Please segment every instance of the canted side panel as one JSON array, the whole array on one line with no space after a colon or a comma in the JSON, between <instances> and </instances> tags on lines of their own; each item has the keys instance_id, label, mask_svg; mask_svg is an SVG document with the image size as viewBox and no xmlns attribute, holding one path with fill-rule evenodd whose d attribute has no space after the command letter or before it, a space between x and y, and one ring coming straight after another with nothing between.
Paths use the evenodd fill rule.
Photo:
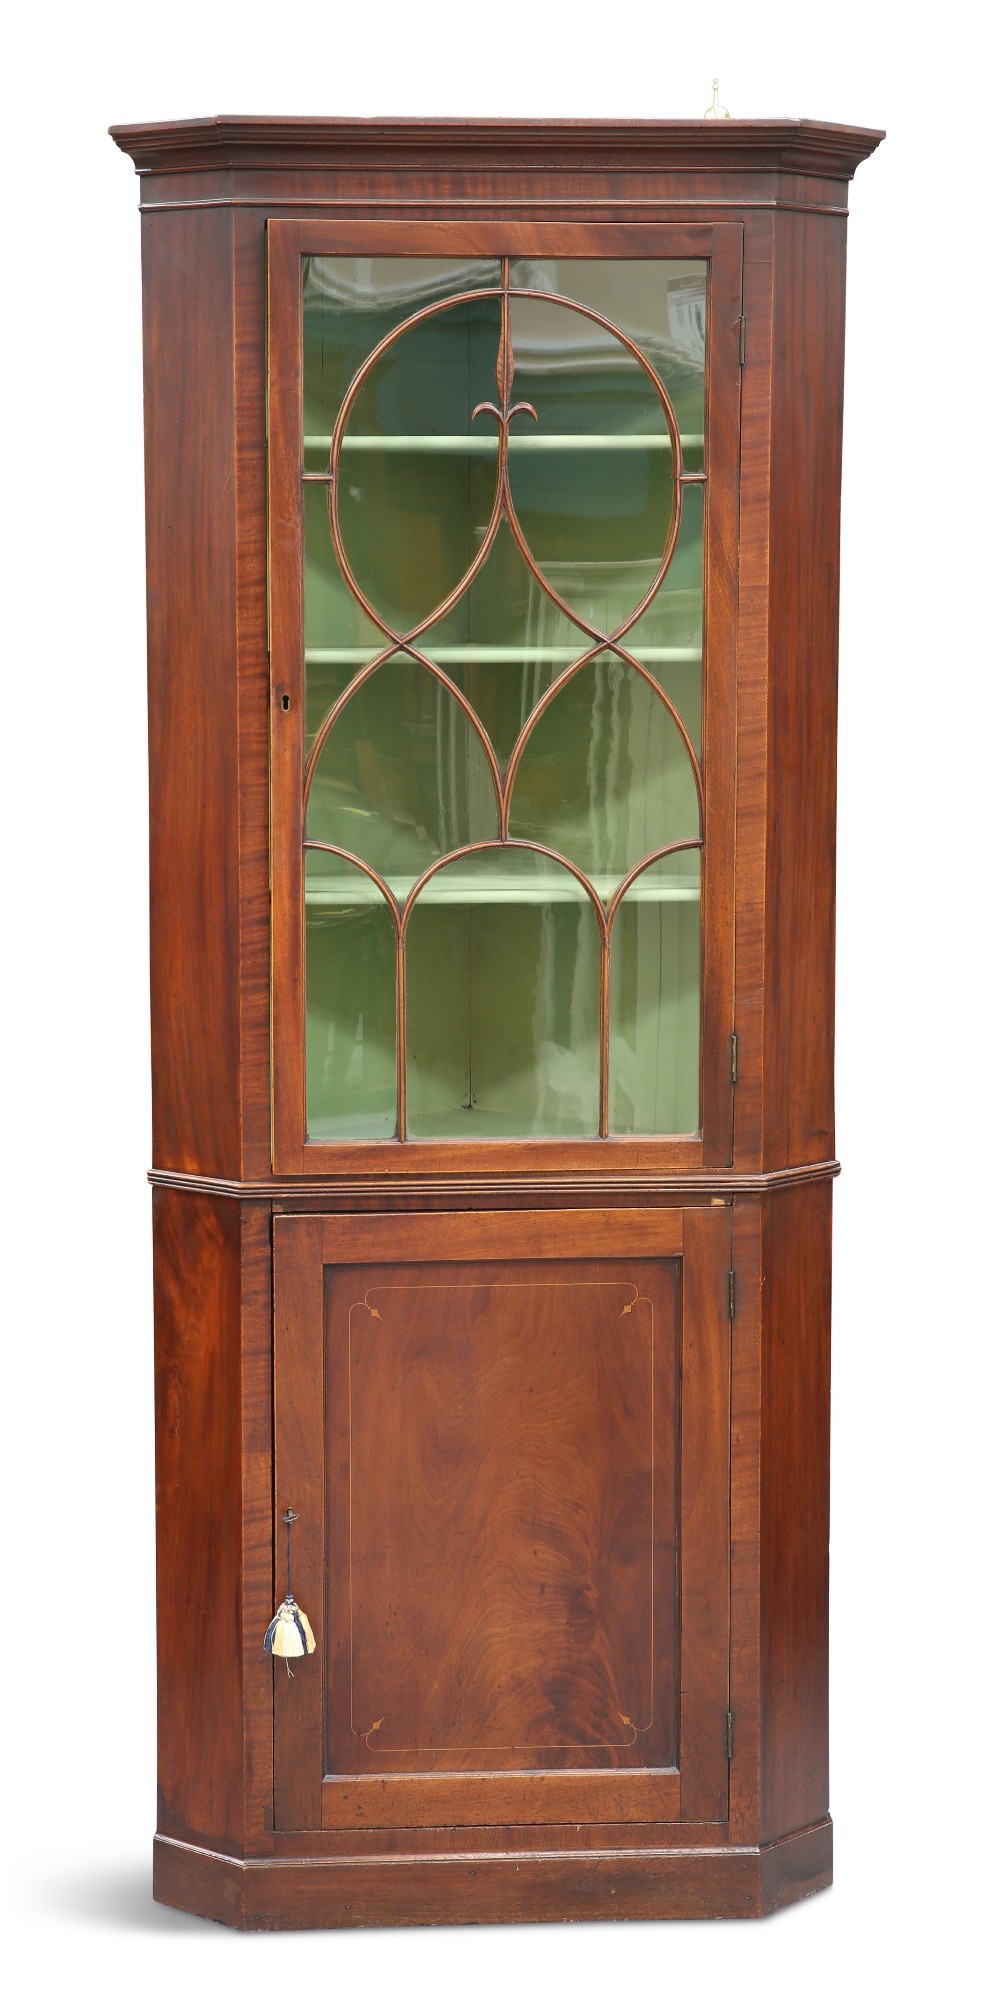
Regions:
<instances>
[{"instance_id":1,"label":"canted side panel","mask_svg":"<svg viewBox=\"0 0 1000 1991\"><path fill-rule=\"evenodd\" d=\"M761 1354L761 1635L760 1658L761 1734L761 1843L769 1842L825 1817L828 1810L828 1651L831 1185L820 1184L777 1193L765 1202L762 1219Z\"/></svg>"},{"instance_id":2,"label":"canted side panel","mask_svg":"<svg viewBox=\"0 0 1000 1991\"><path fill-rule=\"evenodd\" d=\"M783 213L775 218L775 242L768 573L767 862L765 949L763 1167L769 1169L823 1160L834 1154L833 1056L837 685L846 219Z\"/></svg>"},{"instance_id":3,"label":"canted side panel","mask_svg":"<svg viewBox=\"0 0 1000 1991\"><path fill-rule=\"evenodd\" d=\"M153 1159L159 1167L225 1177L240 1169L239 948L237 853L237 757L231 218L225 210L151 215L143 219L143 278L149 706Z\"/></svg>"},{"instance_id":4,"label":"canted side panel","mask_svg":"<svg viewBox=\"0 0 1000 1991\"><path fill-rule=\"evenodd\" d=\"M271 1162L269 799L266 499L266 349L265 220L259 209L233 213L236 546L235 553L236 658L238 671L240 902L240 1059L242 1167L249 1174L268 1174Z\"/></svg>"},{"instance_id":5,"label":"canted side panel","mask_svg":"<svg viewBox=\"0 0 1000 1991\"><path fill-rule=\"evenodd\" d=\"M241 1565L240 1208L234 1201L159 1189L154 1192L154 1282L157 1521L158 1828L162 1834L194 1838L217 1849L236 1850L242 1846L243 1723L240 1617Z\"/></svg>"}]
</instances>

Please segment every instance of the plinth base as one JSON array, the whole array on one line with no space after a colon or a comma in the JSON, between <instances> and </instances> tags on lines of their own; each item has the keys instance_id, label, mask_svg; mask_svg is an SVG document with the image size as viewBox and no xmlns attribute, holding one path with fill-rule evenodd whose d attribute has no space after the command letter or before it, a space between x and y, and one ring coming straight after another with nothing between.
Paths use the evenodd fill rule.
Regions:
<instances>
[{"instance_id":1,"label":"plinth base","mask_svg":"<svg viewBox=\"0 0 1000 1991\"><path fill-rule=\"evenodd\" d=\"M154 1896L161 1903L247 1931L524 1922L759 1918L811 1895L832 1884L832 1824L827 1820L767 1846L492 1854L473 1859L461 1854L303 1859L266 1858L241 1860L160 1836L154 1840Z\"/></svg>"}]
</instances>

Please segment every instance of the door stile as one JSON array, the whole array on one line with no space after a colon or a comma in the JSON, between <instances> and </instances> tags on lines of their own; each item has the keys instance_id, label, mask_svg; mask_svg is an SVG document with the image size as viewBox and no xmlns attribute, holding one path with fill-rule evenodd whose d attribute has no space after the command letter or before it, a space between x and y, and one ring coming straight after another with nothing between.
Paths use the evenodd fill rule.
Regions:
<instances>
[{"instance_id":1,"label":"door stile","mask_svg":"<svg viewBox=\"0 0 1000 1991\"><path fill-rule=\"evenodd\" d=\"M327 1417L324 1396L324 1333L322 1217L300 1217L274 1220L275 1564L275 1609L284 1592L282 1561L285 1531L281 1517L290 1506L298 1516L291 1530L292 1592L308 1617L317 1641L317 1653L296 1661L290 1670L279 1661L274 1664L274 1806L276 1831L319 1828L322 1822L322 1785L324 1769L324 1669L317 1656L325 1651L326 1491Z\"/></svg>"},{"instance_id":2,"label":"door stile","mask_svg":"<svg viewBox=\"0 0 1000 1991\"><path fill-rule=\"evenodd\" d=\"M681 1562L681 1709L680 1732L681 1818L725 1820L729 1811L725 1719L729 1703L730 1592L730 1396L731 1328L728 1311L730 1210L709 1208L685 1211L682 1268L683 1295L681 1345L681 1485L679 1543Z\"/></svg>"},{"instance_id":3,"label":"door stile","mask_svg":"<svg viewBox=\"0 0 1000 1991\"><path fill-rule=\"evenodd\" d=\"M305 708L304 655L304 534L302 380L301 253L297 226L269 221L267 228L268 641L270 665L270 797L272 1150L275 1169L300 1169L305 1122L304 859L302 821Z\"/></svg>"},{"instance_id":4,"label":"door stile","mask_svg":"<svg viewBox=\"0 0 1000 1991\"><path fill-rule=\"evenodd\" d=\"M734 1103L730 1042L735 1025L735 865L737 734L736 718L740 439L742 370L740 357L743 296L743 225L732 224L716 228L709 288L709 321L706 348L706 508L704 546L704 646L702 752L706 793L703 934L702 1071L703 1164L707 1167L733 1165Z\"/></svg>"}]
</instances>

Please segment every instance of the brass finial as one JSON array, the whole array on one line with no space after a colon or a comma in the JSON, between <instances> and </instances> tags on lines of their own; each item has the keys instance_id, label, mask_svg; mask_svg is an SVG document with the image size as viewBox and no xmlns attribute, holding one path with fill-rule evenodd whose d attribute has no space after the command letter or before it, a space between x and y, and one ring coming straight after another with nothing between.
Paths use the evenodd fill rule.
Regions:
<instances>
[{"instance_id":1,"label":"brass finial","mask_svg":"<svg viewBox=\"0 0 1000 1991\"><path fill-rule=\"evenodd\" d=\"M730 112L719 104L719 82L718 78L713 78L713 99L711 105L704 114L705 119L730 119Z\"/></svg>"}]
</instances>

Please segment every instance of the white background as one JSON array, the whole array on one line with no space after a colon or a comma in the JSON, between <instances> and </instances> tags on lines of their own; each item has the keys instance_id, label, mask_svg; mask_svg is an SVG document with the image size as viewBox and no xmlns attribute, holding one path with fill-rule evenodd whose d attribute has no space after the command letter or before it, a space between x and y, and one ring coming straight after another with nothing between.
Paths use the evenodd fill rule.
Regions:
<instances>
[{"instance_id":1,"label":"white background","mask_svg":"<svg viewBox=\"0 0 1000 1991\"><path fill-rule=\"evenodd\" d=\"M564 0L312 9L184 0L156 9L97 1L44 7L6 28L2 484L9 569L3 595L5 1056L5 1399L3 1797L0 1825L14 1898L4 1923L4 1955L36 1984L100 1972L106 1985L321 1983L340 1973L437 1985L641 1982L772 1985L980 1980L990 1891L985 1840L999 1745L992 1626L998 1258L989 1166L996 1148L996 639L996 442L995 67L972 9L717 2L710 10ZM889 138L854 183L850 232L843 576L838 1028L840 1182L835 1192L832 1768L838 1875L834 1891L763 1925L647 1925L242 1938L151 1905L148 1878L154 1812L153 1529L145 831L144 634L138 184L104 132L109 122L233 113L698 116L716 73L735 116L806 115L888 128Z\"/></svg>"}]
</instances>

